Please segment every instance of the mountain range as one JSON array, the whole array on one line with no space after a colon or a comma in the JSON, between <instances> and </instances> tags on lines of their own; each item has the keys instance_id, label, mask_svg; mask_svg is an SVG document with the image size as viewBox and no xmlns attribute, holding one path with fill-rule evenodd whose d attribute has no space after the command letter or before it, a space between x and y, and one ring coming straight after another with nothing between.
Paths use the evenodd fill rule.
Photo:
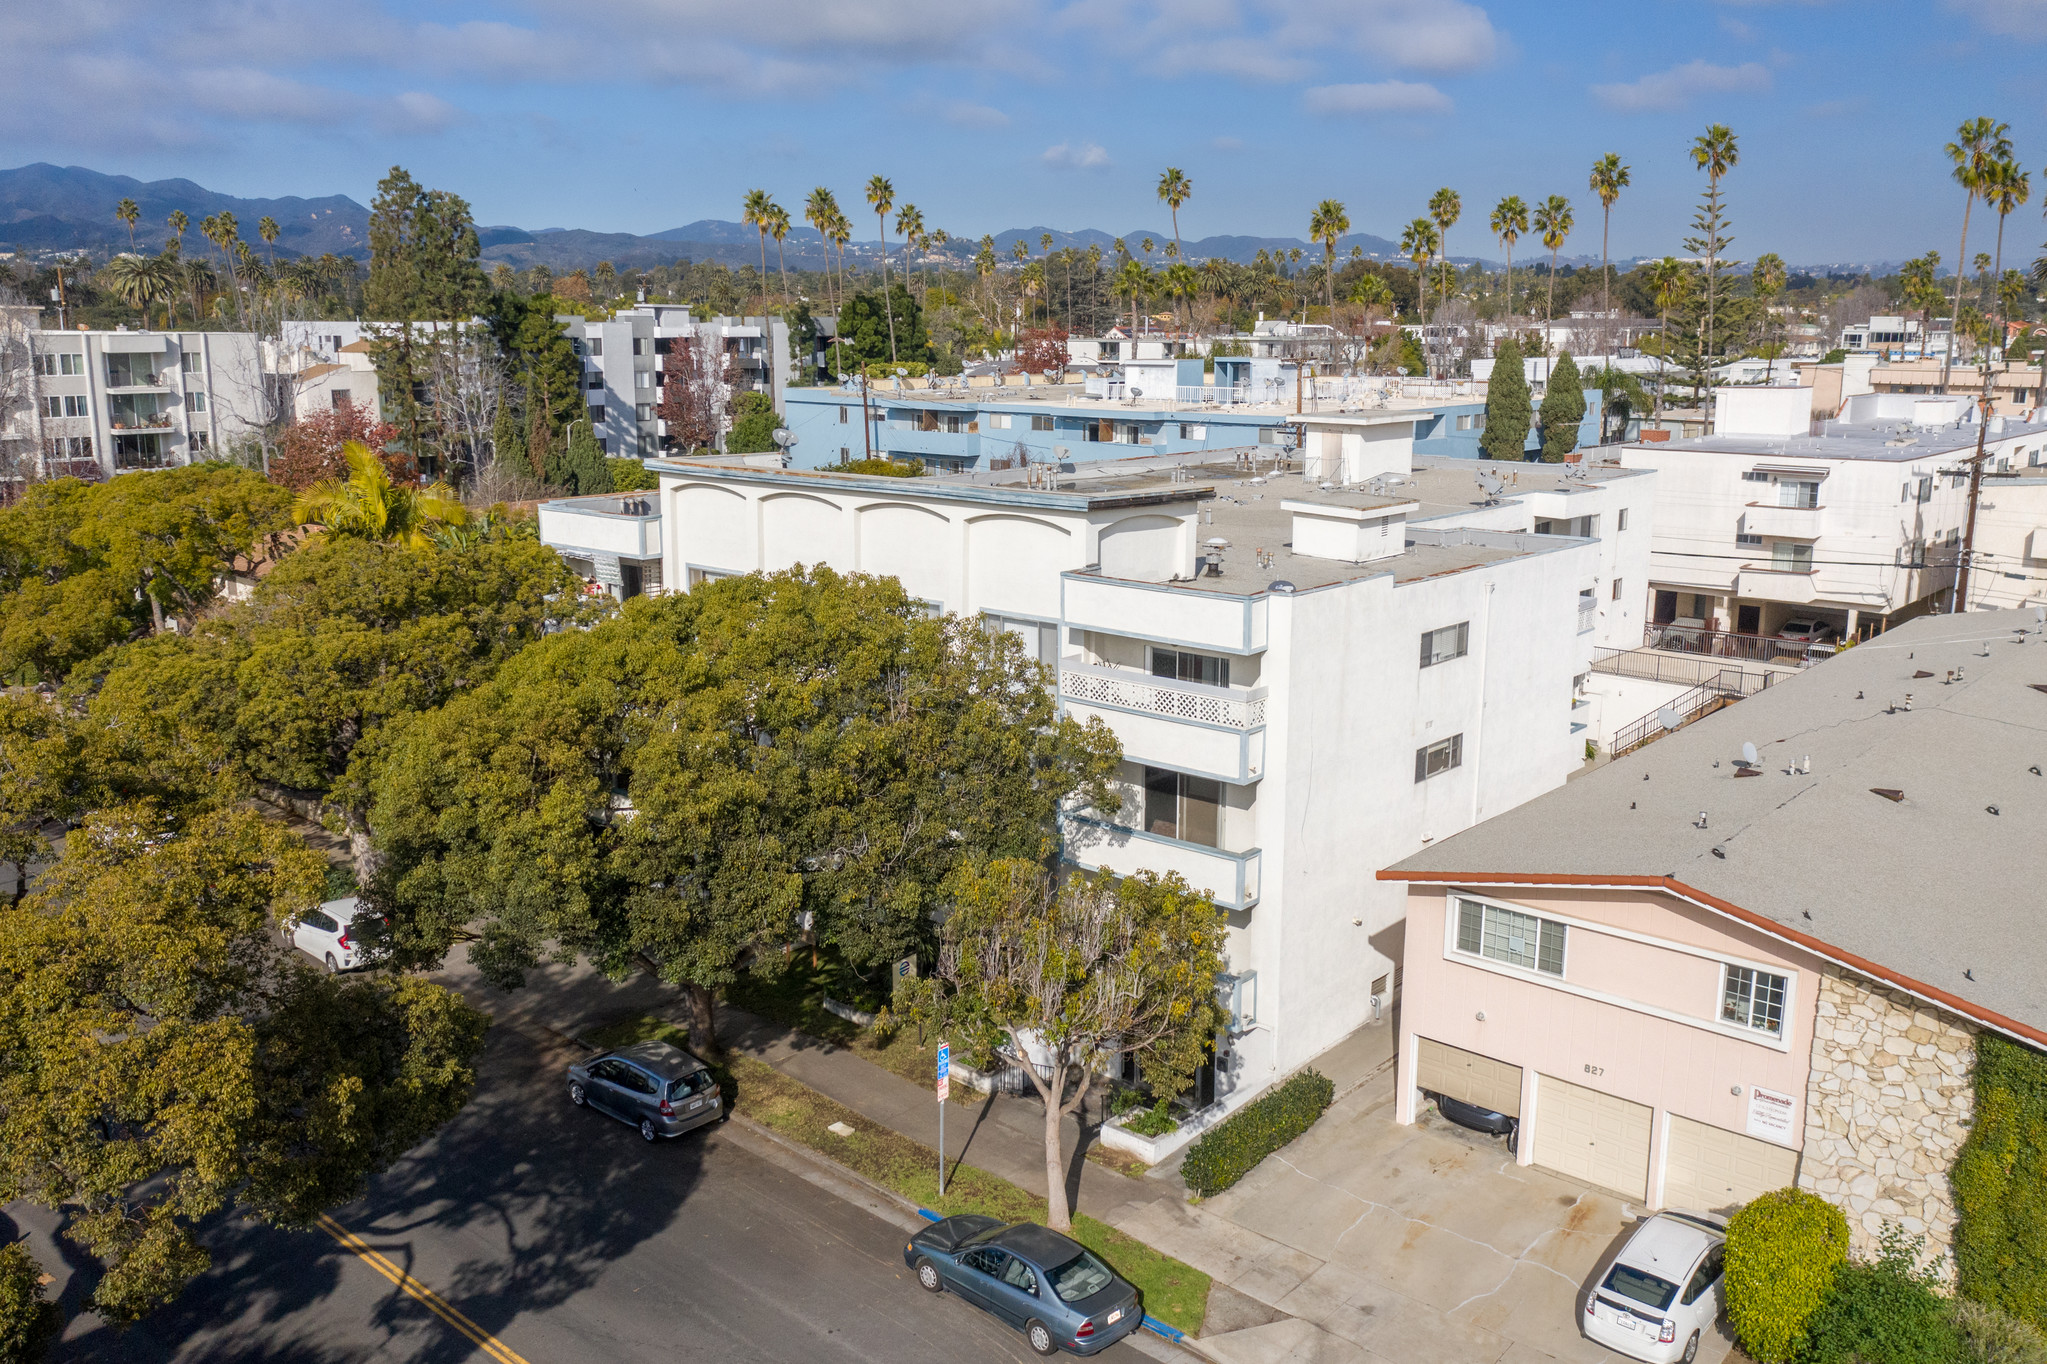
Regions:
<instances>
[{"instance_id":1,"label":"mountain range","mask_svg":"<svg viewBox=\"0 0 2047 1364\"><path fill-rule=\"evenodd\" d=\"M275 251L286 258L329 253L367 259L368 209L345 195L251 199L217 193L183 178L147 182L83 168L38 163L0 171L0 250L115 252L130 249L129 231L114 215L122 198L134 199L141 213L132 238L137 249L159 250L171 235L166 219L176 209L188 214L188 248L206 249L198 226L203 218L225 211L234 213L242 236L255 244L256 223L268 215L281 227ZM671 264L682 259L735 266L760 262L760 236L750 225L707 218L652 234L606 233L577 228L527 229L505 225L478 227L484 260L523 269L542 264L559 274L609 261L621 269ZM1182 257L1196 261L1214 256L1249 264L1259 252L1302 251L1304 259L1320 259L1322 247L1301 238L1219 235L1182 241ZM1019 239L1037 256L1047 235L1054 250L1095 247L1112 254L1118 235L1095 229L1068 231L1037 226L993 233L995 247L1005 260ZM780 249L791 268L818 269L826 263L822 243L809 226L796 226ZM1338 239L1339 258L1358 246L1369 259L1403 260L1396 242L1357 232ZM1161 264L1172 232L1142 227L1120 235L1133 254L1147 237L1155 243L1150 263ZM848 243L847 258L872 264L881 246L876 239ZM1884 270L1884 263L1809 267L1817 272ZM1560 256L1562 265L1598 265L1598 256ZM978 243L956 239L947 249L956 256L973 252ZM1454 264L1499 262L1479 257L1452 256ZM777 268L776 248L769 242L768 268ZM1616 267L1629 268L1637 261L1616 259Z\"/></svg>"}]
</instances>

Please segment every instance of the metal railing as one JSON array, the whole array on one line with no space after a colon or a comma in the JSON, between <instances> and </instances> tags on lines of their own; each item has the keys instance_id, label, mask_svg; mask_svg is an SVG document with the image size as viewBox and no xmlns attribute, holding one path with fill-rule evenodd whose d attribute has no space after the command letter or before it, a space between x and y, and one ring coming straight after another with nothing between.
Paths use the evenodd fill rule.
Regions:
<instances>
[{"instance_id":1,"label":"metal railing","mask_svg":"<svg viewBox=\"0 0 2047 1364\"><path fill-rule=\"evenodd\" d=\"M1745 680L1757 675L1725 667L1711 682L1703 682L1613 735L1613 756L1617 758L1690 723L1753 693L1743 689ZM1770 686L1766 677L1761 686Z\"/></svg>"},{"instance_id":2,"label":"metal railing","mask_svg":"<svg viewBox=\"0 0 2047 1364\"><path fill-rule=\"evenodd\" d=\"M1265 724L1265 696L1261 688L1243 693L1068 662L1061 665L1060 688L1062 696L1075 701L1105 705L1172 718L1242 730L1259 728Z\"/></svg>"},{"instance_id":3,"label":"metal railing","mask_svg":"<svg viewBox=\"0 0 2047 1364\"><path fill-rule=\"evenodd\" d=\"M1787 663L1802 666L1829 658L1836 652L1835 644L1793 640L1670 623L1652 624L1645 627L1645 648L1674 652L1700 654L1710 657L1750 661Z\"/></svg>"},{"instance_id":4,"label":"metal railing","mask_svg":"<svg viewBox=\"0 0 2047 1364\"><path fill-rule=\"evenodd\" d=\"M1750 695L1769 686L1777 675L1769 672L1751 673L1725 668L1705 657L1674 657L1667 653L1651 649L1624 650L1601 647L1594 650L1593 671L1659 682L1695 686L1724 679L1730 672L1741 678L1742 694Z\"/></svg>"}]
</instances>

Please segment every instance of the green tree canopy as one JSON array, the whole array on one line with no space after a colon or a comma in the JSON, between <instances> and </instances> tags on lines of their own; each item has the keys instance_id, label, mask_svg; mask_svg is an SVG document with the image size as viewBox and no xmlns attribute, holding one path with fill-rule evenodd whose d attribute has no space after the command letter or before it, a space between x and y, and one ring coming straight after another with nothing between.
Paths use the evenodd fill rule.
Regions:
<instances>
[{"instance_id":1,"label":"green tree canopy","mask_svg":"<svg viewBox=\"0 0 2047 1364\"><path fill-rule=\"evenodd\" d=\"M349 477L325 479L304 490L293 502L294 519L322 527L326 535L400 543L416 549L430 544L436 531L465 524L470 517L453 490L439 483L423 488L394 483L384 463L360 442L348 441L343 448Z\"/></svg>"},{"instance_id":2,"label":"green tree canopy","mask_svg":"<svg viewBox=\"0 0 2047 1364\"><path fill-rule=\"evenodd\" d=\"M450 991L421 980L325 977L280 943L278 921L319 901L323 862L293 835L243 809L220 809L187 823L168 823L151 804L110 807L67 839L64 855L22 907L0 914L0 1201L23 1199L71 1210L69 1234L105 1264L92 1305L115 1320L131 1320L171 1299L209 1263L196 1226L228 1206L274 1223L295 1226L360 1193L367 1179L450 1118L468 1098L486 1020Z\"/></svg>"},{"instance_id":3,"label":"green tree canopy","mask_svg":"<svg viewBox=\"0 0 2047 1364\"><path fill-rule=\"evenodd\" d=\"M968 857L1048 857L1059 800L1073 793L1104 802L1118 750L1105 728L1059 719L1040 667L1008 636L987 633L975 620L929 618L893 579L848 578L822 568L720 580L685 593L636 600L592 630L557 634L519 657L488 684L407 725L381 770L371 823L387 860L376 890L410 959L433 961L474 922L482 925L470 956L494 981L513 985L551 949L582 954L611 973L646 955L670 982L688 987L697 1045L713 1045L711 991L747 969L773 970L807 910L819 935L859 965L883 962L926 945L947 877Z\"/></svg>"},{"instance_id":4,"label":"green tree canopy","mask_svg":"<svg viewBox=\"0 0 2047 1364\"><path fill-rule=\"evenodd\" d=\"M840 313L840 334L846 352L862 364L903 361L931 362L934 358L929 344L922 309L908 289L900 282L889 284L886 303L879 289L857 292L847 299ZM889 310L893 311L896 354L890 355Z\"/></svg>"},{"instance_id":5,"label":"green tree canopy","mask_svg":"<svg viewBox=\"0 0 2047 1364\"><path fill-rule=\"evenodd\" d=\"M491 291L478 263L481 248L467 201L449 192L423 188L402 167L394 167L379 184L367 227L371 261L363 299L370 318L394 322L463 321L484 311Z\"/></svg>"},{"instance_id":6,"label":"green tree canopy","mask_svg":"<svg viewBox=\"0 0 2047 1364\"><path fill-rule=\"evenodd\" d=\"M0 674L12 675L27 664L46 678L61 678L81 661L146 630L168 612L189 623L214 602L217 585L231 561L289 523L290 494L250 470L210 462L161 471L137 472L91 486L70 478L32 485L15 504L0 511Z\"/></svg>"},{"instance_id":7,"label":"green tree canopy","mask_svg":"<svg viewBox=\"0 0 2047 1364\"><path fill-rule=\"evenodd\" d=\"M1576 447L1587 406L1580 374L1572 357L1566 352L1554 362L1540 410L1542 457L1545 462L1563 462Z\"/></svg>"},{"instance_id":8,"label":"green tree canopy","mask_svg":"<svg viewBox=\"0 0 2047 1364\"><path fill-rule=\"evenodd\" d=\"M555 314L579 311L549 294L526 296L503 290L492 298L488 319L491 331L523 396L529 422L542 409L547 413L552 433L576 418L586 416L582 395L582 365Z\"/></svg>"},{"instance_id":9,"label":"green tree canopy","mask_svg":"<svg viewBox=\"0 0 2047 1364\"><path fill-rule=\"evenodd\" d=\"M730 453L772 452L779 448L774 441L773 434L780 424L769 395L757 391L737 394L732 401L733 425L726 434L726 450Z\"/></svg>"},{"instance_id":10,"label":"green tree canopy","mask_svg":"<svg viewBox=\"0 0 2047 1364\"><path fill-rule=\"evenodd\" d=\"M1531 422L1531 404L1520 347L1510 339L1499 344L1488 386L1485 429L1480 438L1480 448L1487 459L1517 462L1523 458Z\"/></svg>"},{"instance_id":11,"label":"green tree canopy","mask_svg":"<svg viewBox=\"0 0 2047 1364\"><path fill-rule=\"evenodd\" d=\"M587 419L572 424L568 439L557 449L551 450L546 476L548 484L565 489L574 496L612 492L610 469Z\"/></svg>"},{"instance_id":12,"label":"green tree canopy","mask_svg":"<svg viewBox=\"0 0 2047 1364\"><path fill-rule=\"evenodd\" d=\"M901 984L897 998L904 1014L941 1033L957 1036L976 1057L985 1057L999 1044L1037 1063L1023 1068L1044 1101L1049 1226L1069 1229L1061 1119L1080 1105L1097 1062L1119 1054L1137 1053L1148 1082L1162 1097L1185 1090L1224 1019L1216 993L1225 933L1223 915L1206 895L1191 891L1176 874L1162 879L1145 872L1118 882L1109 872L1056 884L1036 861L1002 860L983 865L965 864L950 881L954 905L943 926L935 976Z\"/></svg>"}]
</instances>

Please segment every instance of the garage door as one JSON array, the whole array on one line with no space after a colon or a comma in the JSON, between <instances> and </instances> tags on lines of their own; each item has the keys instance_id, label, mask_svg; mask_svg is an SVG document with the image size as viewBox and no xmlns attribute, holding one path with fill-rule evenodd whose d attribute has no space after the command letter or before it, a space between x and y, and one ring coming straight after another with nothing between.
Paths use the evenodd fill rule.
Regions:
<instances>
[{"instance_id":1,"label":"garage door","mask_svg":"<svg viewBox=\"0 0 2047 1364\"><path fill-rule=\"evenodd\" d=\"M1418 1040L1416 1087L1435 1093L1446 1095L1508 1116L1519 1117L1522 1068L1425 1038Z\"/></svg>"},{"instance_id":2,"label":"garage door","mask_svg":"<svg viewBox=\"0 0 2047 1364\"><path fill-rule=\"evenodd\" d=\"M1800 1153L1766 1141L1678 1116L1671 1115L1663 1199L1665 1207L1725 1213L1763 1193L1795 1184Z\"/></svg>"},{"instance_id":3,"label":"garage door","mask_svg":"<svg viewBox=\"0 0 2047 1364\"><path fill-rule=\"evenodd\" d=\"M1540 1078L1532 1157L1537 1164L1640 1200L1646 1200L1652 1120L1651 1108L1542 1074Z\"/></svg>"}]
</instances>

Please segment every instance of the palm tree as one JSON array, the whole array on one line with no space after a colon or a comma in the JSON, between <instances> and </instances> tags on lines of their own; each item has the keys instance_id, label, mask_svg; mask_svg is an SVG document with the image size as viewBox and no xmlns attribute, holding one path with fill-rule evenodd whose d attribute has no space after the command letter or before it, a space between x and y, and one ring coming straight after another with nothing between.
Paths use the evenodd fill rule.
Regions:
<instances>
[{"instance_id":1,"label":"palm tree","mask_svg":"<svg viewBox=\"0 0 2047 1364\"><path fill-rule=\"evenodd\" d=\"M1199 291L1200 276L1193 266L1183 261L1177 261L1167 267L1164 273L1164 282L1168 292L1176 299L1189 299L1189 324L1191 328L1192 300ZM1176 318L1179 311L1176 304Z\"/></svg>"},{"instance_id":2,"label":"palm tree","mask_svg":"<svg viewBox=\"0 0 2047 1364\"><path fill-rule=\"evenodd\" d=\"M791 229L792 221L787 210L779 205L774 205L769 216L768 233L777 241L778 255L778 271L782 279L785 313L791 304L791 297L788 282L784 244L786 238Z\"/></svg>"},{"instance_id":3,"label":"palm tree","mask_svg":"<svg viewBox=\"0 0 2047 1364\"><path fill-rule=\"evenodd\" d=\"M1448 298L1447 232L1461 217L1461 196L1453 189L1445 187L1438 190L1429 200L1429 212L1438 229L1442 252L1439 280L1439 299Z\"/></svg>"},{"instance_id":4,"label":"palm tree","mask_svg":"<svg viewBox=\"0 0 2047 1364\"><path fill-rule=\"evenodd\" d=\"M1605 367L1611 369L1611 342L1613 327L1611 315L1609 247L1611 210L1621 191L1630 185L1630 167L1622 163L1617 153L1608 153L1593 165L1588 184L1600 200L1603 210L1602 249L1602 313L1604 320L1602 331L1607 341Z\"/></svg>"},{"instance_id":5,"label":"palm tree","mask_svg":"<svg viewBox=\"0 0 2047 1364\"><path fill-rule=\"evenodd\" d=\"M1553 324L1554 296L1557 253L1575 224L1571 203L1560 195L1551 195L1536 207L1532 220L1551 256L1551 269L1549 273L1544 339L1546 353L1551 347L1551 328Z\"/></svg>"},{"instance_id":6,"label":"palm tree","mask_svg":"<svg viewBox=\"0 0 2047 1364\"><path fill-rule=\"evenodd\" d=\"M1663 381L1664 362L1668 352L1668 317L1671 311L1684 302L1689 293L1691 277L1689 266L1667 255L1650 267L1648 281L1660 313L1660 327L1658 339L1658 383L1655 411L1659 417L1664 388Z\"/></svg>"},{"instance_id":7,"label":"palm tree","mask_svg":"<svg viewBox=\"0 0 2047 1364\"><path fill-rule=\"evenodd\" d=\"M271 266L275 267L274 244L281 234L281 229L274 219L266 215L259 220L258 229L259 237L264 241Z\"/></svg>"},{"instance_id":8,"label":"palm tree","mask_svg":"<svg viewBox=\"0 0 2047 1364\"><path fill-rule=\"evenodd\" d=\"M759 235L760 257L760 278L762 283L763 307L765 312L765 245L775 204L768 191L756 189L746 192L743 201L742 224L755 226Z\"/></svg>"},{"instance_id":9,"label":"palm tree","mask_svg":"<svg viewBox=\"0 0 2047 1364\"><path fill-rule=\"evenodd\" d=\"M148 329L150 309L156 304L174 298L177 286L177 272L169 260L162 256L152 257L124 254L111 261L97 272L99 282L122 301L138 308L142 315L142 327Z\"/></svg>"},{"instance_id":10,"label":"palm tree","mask_svg":"<svg viewBox=\"0 0 2047 1364\"><path fill-rule=\"evenodd\" d=\"M1974 201L1990 187L1996 165L2011 160L2012 148L2008 135L2009 125L1980 116L1966 121L1959 126L1956 141L1946 144L1945 151L1954 166L1953 177L1966 191L1961 243L1957 258L1955 294L1950 317L1950 341L1942 369L1942 392L1946 391L1955 345L1955 325L1959 318L1960 300L1968 257L1966 247L1970 214Z\"/></svg>"},{"instance_id":11,"label":"palm tree","mask_svg":"<svg viewBox=\"0 0 2047 1364\"><path fill-rule=\"evenodd\" d=\"M825 257L828 304L836 317L838 309L836 285L831 266L831 225L837 208L835 198L828 188L821 186L814 188L804 206L804 220L819 233Z\"/></svg>"},{"instance_id":12,"label":"palm tree","mask_svg":"<svg viewBox=\"0 0 2047 1364\"><path fill-rule=\"evenodd\" d=\"M891 365L896 362L896 344L893 326L892 303L888 288L888 251L886 242L887 214L894 202L892 182L878 174L871 177L865 189L866 200L877 215L881 239L882 290L889 329Z\"/></svg>"},{"instance_id":13,"label":"palm tree","mask_svg":"<svg viewBox=\"0 0 2047 1364\"><path fill-rule=\"evenodd\" d=\"M1770 309L1775 299L1782 291L1787 283L1788 271L1781 257L1774 253L1763 253L1757 257L1751 269L1751 291L1765 311L1766 338L1775 321ZM1766 384L1773 375L1775 348L1772 344L1766 367Z\"/></svg>"},{"instance_id":14,"label":"palm tree","mask_svg":"<svg viewBox=\"0 0 2047 1364\"><path fill-rule=\"evenodd\" d=\"M919 247L923 237L924 223L920 210L913 204L905 203L897 213L895 226L905 243L905 254L904 271L906 275L911 271L910 254L912 247Z\"/></svg>"},{"instance_id":15,"label":"palm tree","mask_svg":"<svg viewBox=\"0 0 2047 1364\"><path fill-rule=\"evenodd\" d=\"M1191 198L1192 188L1191 180L1178 168L1169 167L1160 176L1157 187L1157 197L1170 208L1176 249L1180 241L1177 223L1177 210Z\"/></svg>"},{"instance_id":16,"label":"palm tree","mask_svg":"<svg viewBox=\"0 0 2047 1364\"><path fill-rule=\"evenodd\" d=\"M440 482L424 488L396 485L380 460L362 442L345 442L343 452L351 473L346 479L329 478L305 490L294 502L293 517L302 524L316 524L329 534L397 544L410 548L427 548L440 528L463 526L470 516L452 489Z\"/></svg>"},{"instance_id":17,"label":"palm tree","mask_svg":"<svg viewBox=\"0 0 2047 1364\"><path fill-rule=\"evenodd\" d=\"M1496 238L1504 247L1506 259L1505 287L1506 293L1506 317L1511 319L1514 307L1511 272L1513 245L1518 238L1528 230L1529 222L1527 206L1519 196L1510 195L1501 199L1493 210L1489 225Z\"/></svg>"},{"instance_id":18,"label":"palm tree","mask_svg":"<svg viewBox=\"0 0 2047 1364\"><path fill-rule=\"evenodd\" d=\"M2007 215L2028 201L2030 189L2029 173L2011 159L1998 162L1985 194L1986 203L1998 212L1998 233L1992 273L2000 282L1998 339L2001 347L2005 344L2005 334L2008 328L2008 308L2005 299L2009 291L2001 286L2005 276L2001 264L2002 239Z\"/></svg>"},{"instance_id":19,"label":"palm tree","mask_svg":"<svg viewBox=\"0 0 2047 1364\"><path fill-rule=\"evenodd\" d=\"M115 216L127 226L132 252L135 248L134 229L140 215L140 210L134 199L125 197L116 205Z\"/></svg>"},{"instance_id":20,"label":"palm tree","mask_svg":"<svg viewBox=\"0 0 2047 1364\"><path fill-rule=\"evenodd\" d=\"M1130 296L1132 309L1132 336L1136 336L1138 329L1138 311L1139 299L1149 293L1153 283L1152 274L1142 262L1132 259L1126 261L1116 278L1117 290Z\"/></svg>"},{"instance_id":21,"label":"palm tree","mask_svg":"<svg viewBox=\"0 0 2047 1364\"><path fill-rule=\"evenodd\" d=\"M1334 300L1333 289L1335 245L1338 239L1351 228L1345 205L1333 199L1324 199L1313 211L1309 224L1311 239L1321 242L1325 249L1325 268L1326 290L1332 325L1334 321Z\"/></svg>"},{"instance_id":22,"label":"palm tree","mask_svg":"<svg viewBox=\"0 0 2047 1364\"><path fill-rule=\"evenodd\" d=\"M1426 299L1427 291L1427 266L1433 259L1440 242L1438 230L1430 218L1418 217L1410 222L1403 231L1401 242L1402 253L1415 264L1418 287L1418 305L1424 349L1425 368L1428 366L1428 331Z\"/></svg>"},{"instance_id":23,"label":"palm tree","mask_svg":"<svg viewBox=\"0 0 2047 1364\"><path fill-rule=\"evenodd\" d=\"M1707 291L1705 329L1701 341L1701 359L1706 359L1716 353L1715 320L1717 297L1717 260L1719 247L1723 244L1717 233L1719 181L1738 164L1737 136L1725 125L1715 123L1694 141L1691 154L1696 168L1706 171L1709 178L1708 200L1715 225L1707 239L1705 268Z\"/></svg>"},{"instance_id":24,"label":"palm tree","mask_svg":"<svg viewBox=\"0 0 2047 1364\"><path fill-rule=\"evenodd\" d=\"M182 210L174 210L168 215L167 223L181 252L182 250L182 239L189 226L189 216Z\"/></svg>"}]
</instances>

